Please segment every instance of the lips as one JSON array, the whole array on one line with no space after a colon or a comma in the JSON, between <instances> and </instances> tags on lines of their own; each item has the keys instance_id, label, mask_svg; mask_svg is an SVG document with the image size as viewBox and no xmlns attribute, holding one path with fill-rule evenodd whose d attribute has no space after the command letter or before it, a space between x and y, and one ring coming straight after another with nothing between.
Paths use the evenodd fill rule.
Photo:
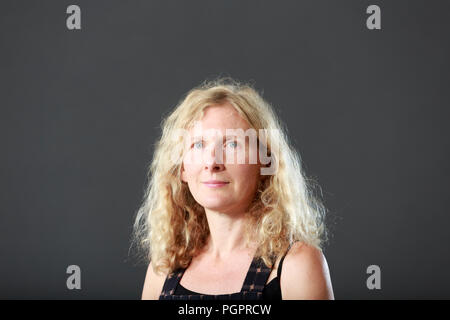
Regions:
<instances>
[{"instance_id":1,"label":"lips","mask_svg":"<svg viewBox=\"0 0 450 320\"><path fill-rule=\"evenodd\" d=\"M210 181L201 182L204 184L209 187L214 188L222 187L230 183L226 181L212 180L208 180Z\"/></svg>"}]
</instances>

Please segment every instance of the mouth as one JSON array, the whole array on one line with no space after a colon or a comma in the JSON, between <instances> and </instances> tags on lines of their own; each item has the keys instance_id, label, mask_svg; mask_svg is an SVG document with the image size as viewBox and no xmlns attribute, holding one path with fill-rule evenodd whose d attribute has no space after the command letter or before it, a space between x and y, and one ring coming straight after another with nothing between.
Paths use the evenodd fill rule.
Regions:
<instances>
[{"instance_id":1,"label":"mouth","mask_svg":"<svg viewBox=\"0 0 450 320\"><path fill-rule=\"evenodd\" d=\"M213 188L219 188L227 185L230 182L224 181L210 180L212 181L209 181L201 182L208 187Z\"/></svg>"}]
</instances>

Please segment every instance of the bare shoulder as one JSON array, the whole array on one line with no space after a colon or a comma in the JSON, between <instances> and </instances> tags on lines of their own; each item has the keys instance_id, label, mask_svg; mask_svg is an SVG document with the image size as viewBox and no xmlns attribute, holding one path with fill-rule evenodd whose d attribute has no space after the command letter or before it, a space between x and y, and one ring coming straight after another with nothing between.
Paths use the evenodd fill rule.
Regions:
<instances>
[{"instance_id":1,"label":"bare shoulder","mask_svg":"<svg viewBox=\"0 0 450 320\"><path fill-rule=\"evenodd\" d=\"M282 298L286 300L313 300L334 299L334 297L328 264L321 250L303 243L297 241L291 248L284 259L280 282L282 294Z\"/></svg>"},{"instance_id":2,"label":"bare shoulder","mask_svg":"<svg viewBox=\"0 0 450 320\"><path fill-rule=\"evenodd\" d=\"M150 262L146 273L142 295L142 300L158 300L162 290L167 274L161 273L156 273L153 269L152 263Z\"/></svg>"}]
</instances>

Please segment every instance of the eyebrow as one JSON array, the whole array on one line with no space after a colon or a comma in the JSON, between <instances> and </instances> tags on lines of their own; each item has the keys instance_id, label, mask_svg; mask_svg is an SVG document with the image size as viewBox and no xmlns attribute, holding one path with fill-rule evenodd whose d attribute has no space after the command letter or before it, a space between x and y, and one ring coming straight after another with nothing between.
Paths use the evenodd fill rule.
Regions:
<instances>
[{"instance_id":1,"label":"eyebrow","mask_svg":"<svg viewBox=\"0 0 450 320\"><path fill-rule=\"evenodd\" d=\"M239 136L237 135L228 135L223 137L223 141L224 140L234 139ZM191 138L191 141L198 140L204 140L205 137L203 136L195 136Z\"/></svg>"}]
</instances>

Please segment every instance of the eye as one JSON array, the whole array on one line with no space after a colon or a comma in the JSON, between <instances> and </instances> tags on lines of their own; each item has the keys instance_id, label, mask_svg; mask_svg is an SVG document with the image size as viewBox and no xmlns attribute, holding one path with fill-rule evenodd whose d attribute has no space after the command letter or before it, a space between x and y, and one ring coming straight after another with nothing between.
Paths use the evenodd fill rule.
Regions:
<instances>
[{"instance_id":1,"label":"eye","mask_svg":"<svg viewBox=\"0 0 450 320\"><path fill-rule=\"evenodd\" d=\"M226 145L231 147L232 148L237 148L238 145L236 141L228 141Z\"/></svg>"},{"instance_id":2,"label":"eye","mask_svg":"<svg viewBox=\"0 0 450 320\"><path fill-rule=\"evenodd\" d=\"M195 149L201 149L203 146L203 142L201 141L196 141L198 142L194 142L191 147L193 147Z\"/></svg>"}]
</instances>

